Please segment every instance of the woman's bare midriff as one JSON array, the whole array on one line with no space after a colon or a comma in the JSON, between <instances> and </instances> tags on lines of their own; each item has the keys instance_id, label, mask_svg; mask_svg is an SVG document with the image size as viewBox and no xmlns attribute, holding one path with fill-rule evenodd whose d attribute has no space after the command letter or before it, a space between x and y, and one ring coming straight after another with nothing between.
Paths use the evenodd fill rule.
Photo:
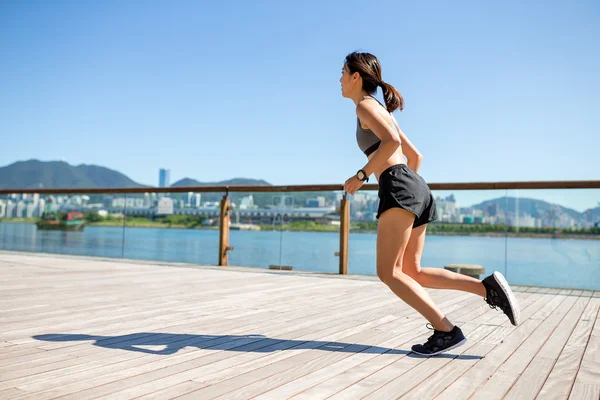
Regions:
<instances>
[{"instance_id":1,"label":"woman's bare midriff","mask_svg":"<svg viewBox=\"0 0 600 400\"><path fill-rule=\"evenodd\" d=\"M392 166L399 164L406 164L402 150L401 145L392 156L378 168L374 172L374 176L378 182L380 176L383 171ZM371 153L368 159L370 160L377 152L376 150L375 152Z\"/></svg>"}]
</instances>

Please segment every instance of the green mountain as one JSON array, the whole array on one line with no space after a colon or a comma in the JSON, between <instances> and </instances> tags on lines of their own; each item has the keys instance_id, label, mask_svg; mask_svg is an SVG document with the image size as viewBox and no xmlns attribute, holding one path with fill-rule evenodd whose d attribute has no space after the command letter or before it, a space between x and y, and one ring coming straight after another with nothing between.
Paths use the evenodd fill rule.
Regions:
<instances>
[{"instance_id":1,"label":"green mountain","mask_svg":"<svg viewBox=\"0 0 600 400\"><path fill-rule=\"evenodd\" d=\"M473 206L471 208L487 211L491 207L493 208L498 206L498 211L503 212L515 213L517 209L517 201L519 212L534 216L534 212L540 215L551 212L557 215L566 214L579 221L583 214L575 210L541 200L528 198L504 197L488 200Z\"/></svg>"},{"instance_id":2,"label":"green mountain","mask_svg":"<svg viewBox=\"0 0 600 400\"><path fill-rule=\"evenodd\" d=\"M279 197L283 195L292 197L294 206L299 207L305 207L308 199L313 199L319 196L323 196L328 200L333 200L336 196L331 192L291 192L287 193L273 192L230 192L230 200L235 203L239 203L244 196L252 195L254 204L260 208L273 206L276 201L274 198ZM233 186L237 185L258 186L272 186L268 181L246 178L235 178L227 180L215 182L202 182L189 178L184 178L171 185L171 187L200 186ZM202 193L202 201L218 201L223 198L224 193L212 193ZM172 198L179 198L183 199L184 195L173 194Z\"/></svg>"},{"instance_id":3,"label":"green mountain","mask_svg":"<svg viewBox=\"0 0 600 400\"><path fill-rule=\"evenodd\" d=\"M600 206L590 209L586 210L583 214L583 218L590 222L595 223L599 223L600 225Z\"/></svg>"},{"instance_id":4,"label":"green mountain","mask_svg":"<svg viewBox=\"0 0 600 400\"><path fill-rule=\"evenodd\" d=\"M171 187L198 186L223 186L238 185L261 186L271 186L271 184L263 180L252 179L248 178L235 178L227 180L216 182L201 182L191 178L184 178L172 184Z\"/></svg>"},{"instance_id":5,"label":"green mountain","mask_svg":"<svg viewBox=\"0 0 600 400\"><path fill-rule=\"evenodd\" d=\"M272 186L271 184L263 180L259 180L247 178L237 178L215 182L201 182L191 178L184 178L172 184L171 187L200 186L228 186L237 185L260 186ZM237 203L242 200L241 198L252 194L254 199L254 203L260 206L264 206L268 204L271 196L269 193L244 193L232 192L230 195L230 201ZM202 193L202 201L218 201L223 197L224 193L215 193L209 192L207 193ZM174 194L173 198L184 198L180 195Z\"/></svg>"},{"instance_id":6,"label":"green mountain","mask_svg":"<svg viewBox=\"0 0 600 400\"><path fill-rule=\"evenodd\" d=\"M77 166L73 166L65 162L59 161L52 161L46 162L33 159L26 161L19 161L4 167L0 167L0 189L8 189L57 188L93 188L104 187L108 188L125 187L129 188L144 186L132 180L120 172L99 166L82 164Z\"/></svg>"},{"instance_id":7,"label":"green mountain","mask_svg":"<svg viewBox=\"0 0 600 400\"><path fill-rule=\"evenodd\" d=\"M579 212L575 210L555 204L536 199L527 198L503 197L482 202L469 208L485 211L493 209L497 206L499 212L516 213L517 201L520 214L526 214L535 217L542 217L547 216L560 217L565 214L572 218L577 222L600 223L600 207L591 208L583 212Z\"/></svg>"}]
</instances>

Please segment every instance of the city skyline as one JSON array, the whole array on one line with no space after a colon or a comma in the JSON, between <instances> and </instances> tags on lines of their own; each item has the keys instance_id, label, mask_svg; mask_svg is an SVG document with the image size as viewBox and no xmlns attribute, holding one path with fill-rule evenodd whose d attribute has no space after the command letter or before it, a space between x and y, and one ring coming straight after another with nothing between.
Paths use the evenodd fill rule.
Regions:
<instances>
[{"instance_id":1,"label":"city skyline","mask_svg":"<svg viewBox=\"0 0 600 400\"><path fill-rule=\"evenodd\" d=\"M134 215L155 215L163 207L167 206L171 213L200 214L208 212L214 214L219 214L219 201L201 201L201 193L187 192L183 198L172 199L156 193L148 193L134 197L123 197L118 195L104 195L100 203L87 204L91 197L83 195L75 195L41 196L37 194L14 194L0 200L0 218L36 218L41 216L47 204L51 204L58 209L99 210L128 213ZM517 200L515 212L501 209L498 203L491 199L485 204L479 204L480 208L460 205L453 194L444 198L437 196L438 222L487 225L502 224L513 226L532 228L540 228L547 227L577 229L594 227L600 225L600 216L592 218L582 216L577 219L552 206L549 210L539 210L536 202L532 203L528 210L525 206L520 209ZM277 196L272 197L272 205L267 207L255 205L252 194L240 198L238 203L232 201L233 212L256 212L274 214L291 212L300 215L311 210L318 215L332 213L340 206L341 193L328 200L321 195L306 199L305 204L293 204L293 202L275 201ZM378 200L376 196L366 193L358 193L350 197L350 208L352 218L357 221L375 221ZM46 199L53 199L50 203L46 203ZM170 204L162 204L165 200ZM291 193L284 196L290 197Z\"/></svg>"}]
</instances>

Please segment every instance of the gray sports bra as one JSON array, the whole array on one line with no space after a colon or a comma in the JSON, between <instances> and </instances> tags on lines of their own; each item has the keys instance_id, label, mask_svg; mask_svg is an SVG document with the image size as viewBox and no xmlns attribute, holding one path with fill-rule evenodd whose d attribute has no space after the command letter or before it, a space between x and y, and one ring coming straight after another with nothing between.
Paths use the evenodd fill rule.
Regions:
<instances>
[{"instance_id":1,"label":"gray sports bra","mask_svg":"<svg viewBox=\"0 0 600 400\"><path fill-rule=\"evenodd\" d=\"M381 142L379 138L369 129L363 129L357 116L357 121L356 138L359 148L364 152L367 157L372 153L377 150ZM396 132L397 130L396 126L393 121L389 122L389 123ZM377 101L381 104L375 97L370 97Z\"/></svg>"}]
</instances>

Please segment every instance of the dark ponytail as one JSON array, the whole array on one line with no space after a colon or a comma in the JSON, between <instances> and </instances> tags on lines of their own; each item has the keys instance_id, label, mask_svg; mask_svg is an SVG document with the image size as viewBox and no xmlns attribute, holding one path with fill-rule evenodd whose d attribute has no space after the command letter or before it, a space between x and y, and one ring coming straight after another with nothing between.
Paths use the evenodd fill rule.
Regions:
<instances>
[{"instance_id":1,"label":"dark ponytail","mask_svg":"<svg viewBox=\"0 0 600 400\"><path fill-rule=\"evenodd\" d=\"M350 73L358 72L363 79L363 90L372 95L377 91L377 87L381 87L387 110L391 113L397 109L403 110L404 106L404 100L396 88L382 80L381 64L375 56L369 53L352 52L346 56L345 63Z\"/></svg>"},{"instance_id":2,"label":"dark ponytail","mask_svg":"<svg viewBox=\"0 0 600 400\"><path fill-rule=\"evenodd\" d=\"M390 84L381 81L380 85L382 89L385 102L387 109L390 113L398 109L402 111L404 107L404 103L403 98L399 92Z\"/></svg>"}]
</instances>

